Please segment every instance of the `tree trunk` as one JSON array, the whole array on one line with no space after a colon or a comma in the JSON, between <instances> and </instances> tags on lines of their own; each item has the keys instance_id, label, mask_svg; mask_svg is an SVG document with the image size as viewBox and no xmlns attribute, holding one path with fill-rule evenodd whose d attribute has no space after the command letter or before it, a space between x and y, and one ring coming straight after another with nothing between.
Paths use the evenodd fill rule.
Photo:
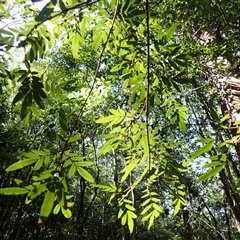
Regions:
<instances>
[{"instance_id":1,"label":"tree trunk","mask_svg":"<svg viewBox=\"0 0 240 240\"><path fill-rule=\"evenodd\" d=\"M184 229L184 236L186 240L193 240L193 233L192 228L190 222L191 224L189 212L187 209L183 209L183 213Z\"/></svg>"},{"instance_id":2,"label":"tree trunk","mask_svg":"<svg viewBox=\"0 0 240 240\"><path fill-rule=\"evenodd\" d=\"M226 163L226 167L219 173L221 183L222 183L225 194L226 201L230 210L232 214L237 228L240 234L240 196L237 190L237 188L233 180L240 177L239 167L240 155L240 143L235 144L236 153L238 162L233 160L235 156L231 154L233 153L228 153L228 158ZM237 109L232 106L234 105L230 103L230 99L223 95L222 90L223 89L218 89L217 84L213 85L222 95L222 97L219 102L222 114L224 117L228 112L229 116L228 124L229 130L228 135L234 137L238 135L237 130L234 124L236 120L237 115L233 115L236 113ZM227 133L222 130L218 125L212 111L209 107L204 96L205 92L200 92L196 91L197 95L200 101L208 119L212 127L215 131L218 136L219 142L220 143L224 142L224 138ZM195 88L199 87L196 79L193 79L194 86ZM218 153L215 151L215 155Z\"/></svg>"}]
</instances>

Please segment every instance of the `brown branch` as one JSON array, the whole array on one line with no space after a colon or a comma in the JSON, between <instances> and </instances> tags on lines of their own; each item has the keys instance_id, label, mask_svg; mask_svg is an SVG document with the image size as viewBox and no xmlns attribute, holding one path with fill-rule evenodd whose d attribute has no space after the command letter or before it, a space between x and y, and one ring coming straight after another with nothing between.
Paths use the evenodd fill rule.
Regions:
<instances>
[{"instance_id":1,"label":"brown branch","mask_svg":"<svg viewBox=\"0 0 240 240\"><path fill-rule=\"evenodd\" d=\"M235 28L236 27L232 25L232 23L231 25L227 19L226 15L220 4L221 3L217 0L215 0L218 8L222 16L225 23L231 28Z\"/></svg>"}]
</instances>

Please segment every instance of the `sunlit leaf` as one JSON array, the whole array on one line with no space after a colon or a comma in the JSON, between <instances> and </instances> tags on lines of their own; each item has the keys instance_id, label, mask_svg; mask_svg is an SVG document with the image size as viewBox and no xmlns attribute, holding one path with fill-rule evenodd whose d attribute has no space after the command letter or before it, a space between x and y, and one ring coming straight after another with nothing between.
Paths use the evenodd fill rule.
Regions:
<instances>
[{"instance_id":1,"label":"sunlit leaf","mask_svg":"<svg viewBox=\"0 0 240 240\"><path fill-rule=\"evenodd\" d=\"M223 165L213 168L200 176L197 180L197 182L201 182L206 180L214 176L215 176L223 169L224 165Z\"/></svg>"},{"instance_id":2,"label":"sunlit leaf","mask_svg":"<svg viewBox=\"0 0 240 240\"><path fill-rule=\"evenodd\" d=\"M22 188L18 187L10 187L8 188L1 188L0 190L0 194L9 195L19 195L24 194L29 192L29 189Z\"/></svg>"},{"instance_id":3,"label":"sunlit leaf","mask_svg":"<svg viewBox=\"0 0 240 240\"><path fill-rule=\"evenodd\" d=\"M55 197L55 193L51 191L47 191L47 193L45 195L44 200L41 207L39 216L38 223L45 222L46 222L46 221L50 214L53 208Z\"/></svg>"},{"instance_id":4,"label":"sunlit leaf","mask_svg":"<svg viewBox=\"0 0 240 240\"><path fill-rule=\"evenodd\" d=\"M127 222L130 234L131 232L132 234L134 226L134 222L130 215L128 214Z\"/></svg>"},{"instance_id":5,"label":"sunlit leaf","mask_svg":"<svg viewBox=\"0 0 240 240\"><path fill-rule=\"evenodd\" d=\"M42 167L43 163L43 159L39 159L36 163L33 169L33 170L37 171L38 170Z\"/></svg>"},{"instance_id":6,"label":"sunlit leaf","mask_svg":"<svg viewBox=\"0 0 240 240\"><path fill-rule=\"evenodd\" d=\"M177 27L177 23L174 23L168 31L166 35L166 38L168 42L172 37Z\"/></svg>"},{"instance_id":7,"label":"sunlit leaf","mask_svg":"<svg viewBox=\"0 0 240 240\"><path fill-rule=\"evenodd\" d=\"M39 174L39 176L34 176L31 178L35 181L38 181L46 179L52 177L56 171L54 170L56 169L50 169L45 171L44 171Z\"/></svg>"},{"instance_id":8,"label":"sunlit leaf","mask_svg":"<svg viewBox=\"0 0 240 240\"><path fill-rule=\"evenodd\" d=\"M72 214L71 210L69 208L65 209L64 207L61 207L62 215L63 213L64 217L68 219L69 218L71 218Z\"/></svg>"},{"instance_id":9,"label":"sunlit leaf","mask_svg":"<svg viewBox=\"0 0 240 240\"><path fill-rule=\"evenodd\" d=\"M47 183L42 183L44 184L39 184L32 189L29 193L26 198L25 203L28 204L35 198L47 190Z\"/></svg>"},{"instance_id":10,"label":"sunlit leaf","mask_svg":"<svg viewBox=\"0 0 240 240\"><path fill-rule=\"evenodd\" d=\"M212 140L206 144L202 147L197 150L193 153L191 155L191 159L193 159L199 156L204 153L206 153L211 150L212 146L213 148L214 141Z\"/></svg>"},{"instance_id":11,"label":"sunlit leaf","mask_svg":"<svg viewBox=\"0 0 240 240\"><path fill-rule=\"evenodd\" d=\"M78 133L74 135L69 138L68 142L70 143L75 142L80 139L81 135L82 134Z\"/></svg>"},{"instance_id":12,"label":"sunlit leaf","mask_svg":"<svg viewBox=\"0 0 240 240\"><path fill-rule=\"evenodd\" d=\"M72 164L71 166L68 174L70 178L75 174L76 168L75 164Z\"/></svg>"},{"instance_id":13,"label":"sunlit leaf","mask_svg":"<svg viewBox=\"0 0 240 240\"><path fill-rule=\"evenodd\" d=\"M53 211L53 215L54 213L55 215L59 213L61 207L60 204L57 204L54 209Z\"/></svg>"},{"instance_id":14,"label":"sunlit leaf","mask_svg":"<svg viewBox=\"0 0 240 240\"><path fill-rule=\"evenodd\" d=\"M72 41L72 54L74 59L77 59L78 58L78 54L80 39L80 35L77 31L75 32L74 33Z\"/></svg>"},{"instance_id":15,"label":"sunlit leaf","mask_svg":"<svg viewBox=\"0 0 240 240\"><path fill-rule=\"evenodd\" d=\"M82 167L78 167L77 170L80 176L81 176L86 180L93 183L94 181L94 179L90 173L83 168Z\"/></svg>"},{"instance_id":16,"label":"sunlit leaf","mask_svg":"<svg viewBox=\"0 0 240 240\"><path fill-rule=\"evenodd\" d=\"M30 165L36 162L38 160L36 159L24 159L26 160L21 160L13 164L6 169L7 172L14 171Z\"/></svg>"}]
</instances>

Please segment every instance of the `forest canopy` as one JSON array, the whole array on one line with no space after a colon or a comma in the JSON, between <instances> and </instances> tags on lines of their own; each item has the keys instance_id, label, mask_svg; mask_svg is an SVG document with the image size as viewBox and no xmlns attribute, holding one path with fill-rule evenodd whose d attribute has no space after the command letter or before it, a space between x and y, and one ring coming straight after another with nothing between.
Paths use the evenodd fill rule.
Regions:
<instances>
[{"instance_id":1,"label":"forest canopy","mask_svg":"<svg viewBox=\"0 0 240 240\"><path fill-rule=\"evenodd\" d=\"M144 0L95 0L91 1L71 0L9 0L0 2L0 202L0 239L135 239L179 239L198 240L213 239L230 240L240 238L240 194L239 190L240 176L240 72L239 67L240 47L239 16L240 8L239 1L213 0Z\"/></svg>"}]
</instances>

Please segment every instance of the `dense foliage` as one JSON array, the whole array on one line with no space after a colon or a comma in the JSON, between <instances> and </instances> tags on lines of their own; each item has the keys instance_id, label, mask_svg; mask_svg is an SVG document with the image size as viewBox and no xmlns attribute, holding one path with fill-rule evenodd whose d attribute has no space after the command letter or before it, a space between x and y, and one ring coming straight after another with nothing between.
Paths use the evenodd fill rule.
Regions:
<instances>
[{"instance_id":1,"label":"dense foliage","mask_svg":"<svg viewBox=\"0 0 240 240\"><path fill-rule=\"evenodd\" d=\"M10 1L0 3L0 94L0 131L1 170L0 179L0 239L183 239L238 239L240 231L240 206L239 181L240 177L239 100L239 7L238 1L212 0L194 0L190 1L174 0L163 1L149 0L104 0L82 1L78 0Z\"/></svg>"}]
</instances>

